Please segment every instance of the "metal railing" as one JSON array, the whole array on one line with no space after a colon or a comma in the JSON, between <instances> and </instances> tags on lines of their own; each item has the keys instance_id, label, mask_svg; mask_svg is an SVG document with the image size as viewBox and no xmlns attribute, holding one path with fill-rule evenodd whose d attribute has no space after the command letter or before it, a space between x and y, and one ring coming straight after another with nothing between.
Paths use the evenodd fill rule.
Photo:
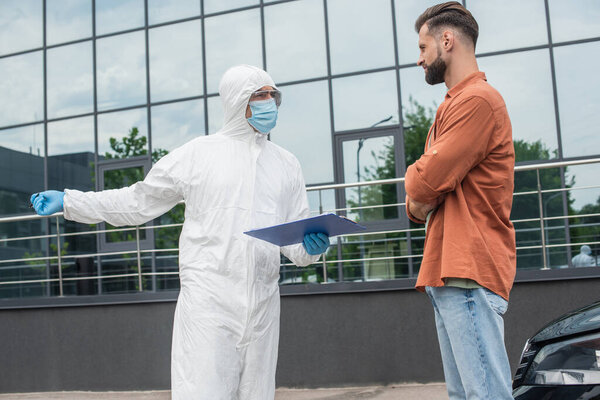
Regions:
<instances>
[{"instance_id":1,"label":"metal railing","mask_svg":"<svg viewBox=\"0 0 600 400\"><path fill-rule=\"evenodd\" d=\"M95 229L79 232L61 233L61 221L64 213L57 213L51 216L25 215L0 218L0 224L21 222L34 220L53 219L56 227L56 233L30 236L22 236L7 238L0 238L0 246L5 246L11 242L31 240L56 239L56 255L36 257L25 257L0 260L0 270L9 264L40 262L46 263L46 268L56 261L58 272L56 278L49 277L45 279L25 279L0 281L0 288L7 285L19 285L37 283L58 283L58 296L64 296L64 283L69 281L96 280L137 277L138 291L143 291L143 276L179 275L177 271L148 272L142 271L142 258L147 255L163 253L178 252L177 248L157 249L159 248L145 249L140 248L140 232L144 230L179 227L184 224L168 224L99 230ZM600 158L573 161L551 162L517 166L514 172L536 171L537 189L515 193L514 196L537 195L539 214L530 218L512 220L515 225L539 222L539 228L528 228L524 230L540 230L541 244L518 244L517 251L540 250L543 262L540 269L549 269L549 249L567 249L573 246L588 245L600 245L600 240L589 240L573 243L569 242L548 244L548 231L552 229L568 229L568 221L575 219L600 217L600 213L577 214L547 217L543 196L548 193L562 194L569 191L600 188L600 185L546 189L542 189L540 171L548 169L590 164L600 163ZM97 252L82 254L62 254L61 240L68 237L92 234L96 235L112 232L128 232L135 232L135 248L130 250ZM135 272L71 277L63 277L62 269L65 262L83 257L122 256L135 255L137 266ZM308 187L306 191L319 193L318 213L329 212L348 212L389 207L404 207L406 203L381 204L352 207L346 207L327 210L323 205L322 196L323 192L378 185L403 184L404 178L382 180ZM322 266L324 284L328 282L328 267L342 265L346 263L361 263L379 261L411 260L422 257L422 253L413 254L410 250L406 254L369 257L362 256L345 259L341 258L327 260L324 254L322 261L317 264ZM408 228L399 229L376 230L355 234L345 235L337 242L355 237L363 238L376 235L402 234L407 235L424 233L424 228ZM546 223L558 220L567 221L565 226L548 227ZM282 267L290 267L291 263L282 263ZM600 226L594 222L591 226Z\"/></svg>"}]
</instances>

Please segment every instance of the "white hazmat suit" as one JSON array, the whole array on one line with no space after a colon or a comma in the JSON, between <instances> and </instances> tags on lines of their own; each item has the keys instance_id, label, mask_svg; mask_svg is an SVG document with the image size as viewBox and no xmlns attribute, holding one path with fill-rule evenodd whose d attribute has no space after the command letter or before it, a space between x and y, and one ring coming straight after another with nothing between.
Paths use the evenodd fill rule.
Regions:
<instances>
[{"instance_id":1,"label":"white hazmat suit","mask_svg":"<svg viewBox=\"0 0 600 400\"><path fill-rule=\"evenodd\" d=\"M243 234L246 230L278 224L309 216L304 182L299 162L292 154L267 140L266 135L255 132L244 116L251 93L265 86L276 87L269 75L256 67L241 65L229 69L222 78L219 89L224 109L224 127L214 135L199 137L176 149L157 162L143 181L126 188L87 193L65 189L64 218L85 223L105 221L116 226L142 224L166 212L181 200L185 201L185 220L179 242L179 255L181 288L175 312L171 363L172 395L173 400L192 400L273 399L279 334L280 299L278 286L280 251L297 265L304 266L317 261L319 256L309 256L301 244L279 247Z\"/></svg>"}]
</instances>

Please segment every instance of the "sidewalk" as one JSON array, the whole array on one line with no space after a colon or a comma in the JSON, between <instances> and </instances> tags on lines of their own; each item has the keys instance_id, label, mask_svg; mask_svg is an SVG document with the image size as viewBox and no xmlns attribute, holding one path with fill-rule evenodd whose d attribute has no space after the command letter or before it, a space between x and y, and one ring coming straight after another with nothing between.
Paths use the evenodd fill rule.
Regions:
<instances>
[{"instance_id":1,"label":"sidewalk","mask_svg":"<svg viewBox=\"0 0 600 400\"><path fill-rule=\"evenodd\" d=\"M367 387L320 389L278 389L274 400L347 400L358 399L395 400L399 399L406 400L448 400L444 383L436 383L434 384L411 384L393 385L382 387ZM140 391L136 392L50 392L44 393L0 394L0 400L109 400L170 400L170 391Z\"/></svg>"}]
</instances>

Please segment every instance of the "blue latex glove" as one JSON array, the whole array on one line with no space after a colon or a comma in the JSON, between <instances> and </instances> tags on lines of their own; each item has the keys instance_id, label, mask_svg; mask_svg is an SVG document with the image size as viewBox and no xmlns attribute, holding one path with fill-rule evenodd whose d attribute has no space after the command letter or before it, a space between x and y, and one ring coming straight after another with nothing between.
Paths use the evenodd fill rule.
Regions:
<instances>
[{"instance_id":1,"label":"blue latex glove","mask_svg":"<svg viewBox=\"0 0 600 400\"><path fill-rule=\"evenodd\" d=\"M307 253L311 255L316 255L324 253L330 245L329 236L323 233L309 233L304 236L303 245Z\"/></svg>"},{"instance_id":2,"label":"blue latex glove","mask_svg":"<svg viewBox=\"0 0 600 400\"><path fill-rule=\"evenodd\" d=\"M52 190L48 190L43 192L35 193L31 195L30 201L33 207L37 214L42 215L50 215L63 210L63 200L65 193L61 191Z\"/></svg>"}]
</instances>

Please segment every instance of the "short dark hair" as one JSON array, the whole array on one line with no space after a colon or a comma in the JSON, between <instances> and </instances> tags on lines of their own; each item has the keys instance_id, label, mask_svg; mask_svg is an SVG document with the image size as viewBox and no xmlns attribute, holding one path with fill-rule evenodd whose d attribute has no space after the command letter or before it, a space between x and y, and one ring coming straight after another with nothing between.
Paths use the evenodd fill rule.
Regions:
<instances>
[{"instance_id":1,"label":"short dark hair","mask_svg":"<svg viewBox=\"0 0 600 400\"><path fill-rule=\"evenodd\" d=\"M459 29L465 35L472 40L474 48L476 44L479 30L477 22L470 12L457 1L451 1L432 6L425 10L417 19L415 23L415 29L418 34L424 24L427 23L429 31L434 31L444 26L450 26Z\"/></svg>"}]
</instances>

